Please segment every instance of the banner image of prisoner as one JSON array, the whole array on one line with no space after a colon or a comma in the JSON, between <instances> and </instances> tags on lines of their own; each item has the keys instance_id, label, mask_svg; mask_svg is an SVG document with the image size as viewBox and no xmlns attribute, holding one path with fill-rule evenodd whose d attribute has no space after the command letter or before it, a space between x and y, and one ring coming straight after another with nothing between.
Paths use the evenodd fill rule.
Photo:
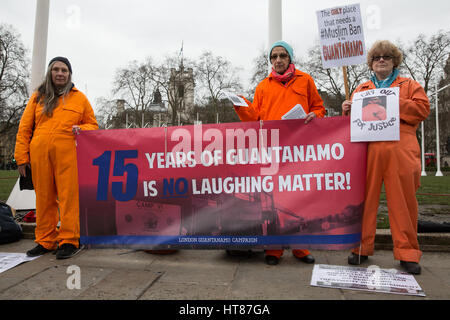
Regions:
<instances>
[{"instance_id":1,"label":"banner image of prisoner","mask_svg":"<svg viewBox=\"0 0 450 320\"><path fill-rule=\"evenodd\" d=\"M387 119L386 110L386 96L377 96L373 97L367 98L363 100L362 117L362 121L381 121Z\"/></svg>"}]
</instances>

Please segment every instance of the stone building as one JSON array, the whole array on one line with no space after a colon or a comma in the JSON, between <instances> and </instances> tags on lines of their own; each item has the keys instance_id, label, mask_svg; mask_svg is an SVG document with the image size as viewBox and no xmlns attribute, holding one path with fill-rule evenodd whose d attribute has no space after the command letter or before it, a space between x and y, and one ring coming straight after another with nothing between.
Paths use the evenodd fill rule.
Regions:
<instances>
[{"instance_id":1,"label":"stone building","mask_svg":"<svg viewBox=\"0 0 450 320\"><path fill-rule=\"evenodd\" d=\"M168 114L174 116L174 111L181 124L193 123L195 119L193 119L194 111L194 90L195 86L193 68L185 68L181 62L179 69L172 68L169 83L170 92L169 93Z\"/></svg>"},{"instance_id":2,"label":"stone building","mask_svg":"<svg viewBox=\"0 0 450 320\"><path fill-rule=\"evenodd\" d=\"M168 125L168 116L166 104L162 101L160 92L156 88L154 95L153 101L145 111L130 109L125 109L126 101L122 99L118 99L111 101L111 107L112 111L106 122L105 129L133 128L156 127Z\"/></svg>"}]
</instances>

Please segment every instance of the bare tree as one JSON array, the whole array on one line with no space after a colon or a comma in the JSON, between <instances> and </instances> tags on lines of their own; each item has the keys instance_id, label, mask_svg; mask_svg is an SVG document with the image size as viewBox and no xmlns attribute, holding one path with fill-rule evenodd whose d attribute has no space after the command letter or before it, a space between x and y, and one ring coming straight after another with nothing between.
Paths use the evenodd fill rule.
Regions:
<instances>
[{"instance_id":1,"label":"bare tree","mask_svg":"<svg viewBox=\"0 0 450 320\"><path fill-rule=\"evenodd\" d=\"M170 115L171 125L177 125L182 114L183 116L182 121L189 122L188 118L191 114L192 110L187 110L187 100L190 99L192 103L191 107L193 110L194 104L194 97L195 75L193 70L194 64L188 59L179 54L173 54L172 56L167 56L161 64L159 64L152 75L152 79L161 92L162 99L167 101Z\"/></svg>"},{"instance_id":2,"label":"bare tree","mask_svg":"<svg viewBox=\"0 0 450 320\"><path fill-rule=\"evenodd\" d=\"M28 91L29 71L28 69L29 61L26 50L18 34L11 25L0 24L0 135L4 135L10 131L16 129L22 113L29 97Z\"/></svg>"},{"instance_id":3,"label":"bare tree","mask_svg":"<svg viewBox=\"0 0 450 320\"><path fill-rule=\"evenodd\" d=\"M430 36L420 35L409 45L404 45L400 43L399 47L401 47L404 54L404 60L401 70L406 74L423 85L425 92L429 95L435 91L434 86L443 78L445 66L450 53L450 32L440 30L435 34ZM430 152L436 149L436 129L434 101L434 94L430 96L431 108L430 116L424 121L425 145L425 152ZM445 137L448 133L449 114L445 109L446 104L445 99L440 99L440 107L445 107L439 110L439 119L442 124L440 127L440 137L441 147L445 142ZM420 138L421 131L417 134Z\"/></svg>"},{"instance_id":4,"label":"bare tree","mask_svg":"<svg viewBox=\"0 0 450 320\"><path fill-rule=\"evenodd\" d=\"M242 86L238 74L241 69L233 67L230 61L220 56L215 56L209 51L205 51L200 57L197 63L197 76L199 83L200 89L203 89L205 93L203 96L204 105L209 108L212 107L215 114L218 114L221 106L222 106L221 100L223 99L223 92L226 91L236 92L238 93L242 91Z\"/></svg>"},{"instance_id":5,"label":"bare tree","mask_svg":"<svg viewBox=\"0 0 450 320\"><path fill-rule=\"evenodd\" d=\"M267 49L261 48L258 53L258 54L253 60L253 73L250 79L250 87L247 93L250 100L253 100L253 98L257 85L268 76L269 61L268 60Z\"/></svg>"},{"instance_id":6,"label":"bare tree","mask_svg":"<svg viewBox=\"0 0 450 320\"><path fill-rule=\"evenodd\" d=\"M450 155L450 87L448 87L439 93L439 118L440 138L442 155ZM444 68L445 75L439 84L439 88L443 88L448 85L450 85L450 53L446 64ZM447 164L450 164L450 161L447 160Z\"/></svg>"},{"instance_id":7,"label":"bare tree","mask_svg":"<svg viewBox=\"0 0 450 320\"><path fill-rule=\"evenodd\" d=\"M445 32L441 30L438 33L433 35L428 38L424 35L420 35L415 39L411 45L403 49L404 56L403 67L403 71L408 73L412 79L423 83L425 91L427 94L436 81L439 81L442 76L446 60L450 52L450 32Z\"/></svg>"},{"instance_id":8,"label":"bare tree","mask_svg":"<svg viewBox=\"0 0 450 320\"><path fill-rule=\"evenodd\" d=\"M11 25L0 24L0 168L11 168L14 150L15 138L21 116L24 110L29 96L28 91L29 69L28 71L29 62L26 51L19 35Z\"/></svg>"},{"instance_id":9,"label":"bare tree","mask_svg":"<svg viewBox=\"0 0 450 320\"><path fill-rule=\"evenodd\" d=\"M119 96L125 103L125 107L130 115L130 119L137 127L141 126L141 122L140 120L143 114L148 111L154 100L154 93L158 86L157 82L154 79L154 74L157 68L154 65L151 58L147 58L144 62L132 61L127 67L118 69L116 73L112 91L115 96Z\"/></svg>"},{"instance_id":10,"label":"bare tree","mask_svg":"<svg viewBox=\"0 0 450 320\"><path fill-rule=\"evenodd\" d=\"M322 97L325 100L330 100L328 107L332 108L336 112L340 113L342 103L345 99L345 89L342 68L323 69L320 46L316 45L308 51L308 58L300 63L300 69L312 76L318 89L325 92L324 93L329 99ZM366 64L347 66L347 75L350 95L356 88L356 87L364 81L370 78L370 72Z\"/></svg>"},{"instance_id":11,"label":"bare tree","mask_svg":"<svg viewBox=\"0 0 450 320\"><path fill-rule=\"evenodd\" d=\"M194 85L192 63L180 55L175 54L176 55L168 56L160 64L154 63L151 57L147 58L144 62L134 61L130 62L126 67L118 69L115 76L112 93L115 99L109 99L103 98L98 101L99 105L99 112L106 122L115 127L121 123L125 123L125 118L128 117L128 123L132 123L138 127L147 126L149 119L142 121L142 117L151 117L150 121L157 115L161 116L163 124L168 124L177 125L181 113L186 118L186 97L192 91L192 110L193 108L193 87ZM118 102L123 102L124 106L117 111ZM170 119L168 122L167 115L168 110L166 107L167 104L170 110ZM186 81L188 77L192 81ZM184 117L182 121L188 121Z\"/></svg>"},{"instance_id":12,"label":"bare tree","mask_svg":"<svg viewBox=\"0 0 450 320\"><path fill-rule=\"evenodd\" d=\"M114 118L117 117L118 112L117 107L117 101L113 99L108 99L104 97L101 97L95 100L96 111L96 118L100 128L103 129L109 129L110 125L113 128L120 128L121 125L113 122Z\"/></svg>"}]
</instances>

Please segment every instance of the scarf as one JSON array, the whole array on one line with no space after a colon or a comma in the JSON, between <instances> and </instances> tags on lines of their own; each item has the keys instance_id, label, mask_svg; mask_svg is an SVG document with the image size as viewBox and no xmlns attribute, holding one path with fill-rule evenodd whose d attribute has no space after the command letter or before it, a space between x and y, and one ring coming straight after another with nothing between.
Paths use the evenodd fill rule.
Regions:
<instances>
[{"instance_id":1,"label":"scarf","mask_svg":"<svg viewBox=\"0 0 450 320\"><path fill-rule=\"evenodd\" d=\"M389 88L398 76L399 75L399 71L398 69L394 69L393 71L386 79L382 80L378 80L375 74L372 75L371 80L374 84L376 88Z\"/></svg>"},{"instance_id":2,"label":"scarf","mask_svg":"<svg viewBox=\"0 0 450 320\"><path fill-rule=\"evenodd\" d=\"M272 76L278 81L283 83L287 83L288 82L294 77L295 73L295 68L294 64L291 63L285 73L281 75L279 74L272 68Z\"/></svg>"}]
</instances>

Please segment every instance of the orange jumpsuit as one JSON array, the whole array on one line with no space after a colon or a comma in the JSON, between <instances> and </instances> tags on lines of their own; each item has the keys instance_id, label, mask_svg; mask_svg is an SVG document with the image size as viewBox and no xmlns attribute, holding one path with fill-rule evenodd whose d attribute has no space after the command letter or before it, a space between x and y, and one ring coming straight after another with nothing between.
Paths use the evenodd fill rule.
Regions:
<instances>
[{"instance_id":1,"label":"orange jumpsuit","mask_svg":"<svg viewBox=\"0 0 450 320\"><path fill-rule=\"evenodd\" d=\"M80 235L77 158L75 140L72 130L72 125L79 125L82 130L94 130L99 128L92 107L84 94L73 87L67 96L59 98L58 106L54 109L52 117L42 114L43 104L36 102L37 92L32 95L26 107L20 122L16 139L15 158L18 165L31 163L32 177L36 195L36 217L35 242L50 250L56 249L57 244L69 243L78 247ZM62 222L57 230L58 221Z\"/></svg>"},{"instance_id":2,"label":"orange jumpsuit","mask_svg":"<svg viewBox=\"0 0 450 320\"><path fill-rule=\"evenodd\" d=\"M400 117L400 141L392 141L372 142L368 143L365 201L362 223L362 231L361 248L354 248L353 253L364 255L373 255L377 221L376 220L382 183L384 182L386 194L389 218L394 248L394 259L418 263L422 254L420 250L417 238L418 206L415 194L420 184L421 165L420 160L420 149L416 135L416 131L420 122L426 119L430 111L430 103L424 90L416 81L406 78L398 77L390 87L400 87L399 113ZM359 86L354 92L358 92L375 89L375 85L370 81Z\"/></svg>"},{"instance_id":3,"label":"orange jumpsuit","mask_svg":"<svg viewBox=\"0 0 450 320\"><path fill-rule=\"evenodd\" d=\"M235 106L235 110L242 121L275 120L281 120L285 114L298 104L302 106L306 114L313 111L317 117L323 117L325 114L325 109L323 106L323 101L318 93L317 89L311 76L298 70L295 70L295 76L285 86L273 78L272 74L259 83L255 91L254 99L252 103L245 99L250 107L239 107Z\"/></svg>"},{"instance_id":4,"label":"orange jumpsuit","mask_svg":"<svg viewBox=\"0 0 450 320\"><path fill-rule=\"evenodd\" d=\"M244 98L250 107L241 107L235 106L235 110L242 121L275 120L281 120L285 114L298 104L302 106L306 114L314 112L318 118L325 116L325 109L321 98L311 76L296 69L294 77L289 82L284 85L275 79L271 74L257 85L255 92L253 103ZM301 258L309 254L309 250L294 249L293 253L296 257ZM283 255L283 250L266 250L266 255L271 255L279 258Z\"/></svg>"}]
</instances>

